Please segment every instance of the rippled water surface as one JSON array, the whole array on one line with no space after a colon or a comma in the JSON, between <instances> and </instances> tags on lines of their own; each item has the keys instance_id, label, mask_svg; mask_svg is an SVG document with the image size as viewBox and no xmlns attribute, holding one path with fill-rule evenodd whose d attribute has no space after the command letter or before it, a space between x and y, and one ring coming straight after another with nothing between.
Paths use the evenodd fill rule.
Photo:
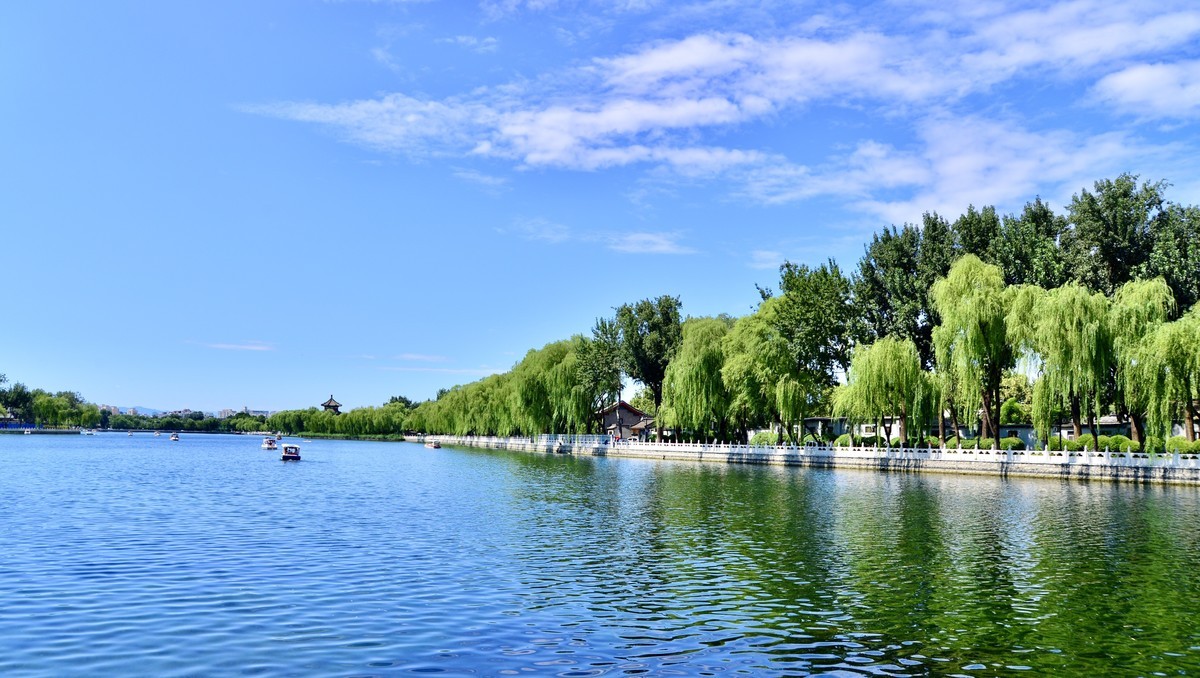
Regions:
<instances>
[{"instance_id":1,"label":"rippled water surface","mask_svg":"<svg viewBox=\"0 0 1200 678\"><path fill-rule=\"evenodd\" d=\"M927 674L1175 675L1200 672L1200 490L1183 487L1141 487L1051 481L724 466L424 448L420 445L317 441L303 445L304 462L283 464L253 437L188 435L174 444L164 436L0 436L0 675L333 675L432 674L493 676Z\"/></svg>"}]
</instances>

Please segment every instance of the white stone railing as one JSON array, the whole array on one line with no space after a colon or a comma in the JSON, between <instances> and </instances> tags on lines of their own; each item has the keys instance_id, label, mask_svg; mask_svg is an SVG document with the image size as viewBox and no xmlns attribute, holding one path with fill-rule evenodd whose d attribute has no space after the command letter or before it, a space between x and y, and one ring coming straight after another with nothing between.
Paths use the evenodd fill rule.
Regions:
<instances>
[{"instance_id":1,"label":"white stone railing","mask_svg":"<svg viewBox=\"0 0 1200 678\"><path fill-rule=\"evenodd\" d=\"M1075 452L1042 450L979 450L975 449L803 446L757 446L722 443L614 441L608 436L600 435L542 435L529 437L463 436L427 436L445 443L486 448L554 452L602 452L608 449L617 454L663 455L673 457L724 458L729 461L760 461L765 463L823 459L895 460L996 463L998 462L1108 468L1116 467L1200 469L1198 455L1173 453L1159 455L1108 450Z\"/></svg>"}]
</instances>

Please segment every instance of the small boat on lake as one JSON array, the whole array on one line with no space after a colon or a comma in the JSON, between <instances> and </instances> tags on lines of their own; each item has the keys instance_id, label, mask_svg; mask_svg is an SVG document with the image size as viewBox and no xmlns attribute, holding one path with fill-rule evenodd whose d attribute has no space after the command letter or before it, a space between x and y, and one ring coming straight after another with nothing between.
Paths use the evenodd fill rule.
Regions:
<instances>
[{"instance_id":1,"label":"small boat on lake","mask_svg":"<svg viewBox=\"0 0 1200 678\"><path fill-rule=\"evenodd\" d=\"M430 441L425 443L425 448L436 449L440 449L441 447L440 442L435 440L436 441Z\"/></svg>"},{"instance_id":2,"label":"small boat on lake","mask_svg":"<svg viewBox=\"0 0 1200 678\"><path fill-rule=\"evenodd\" d=\"M276 439L271 437L265 437L262 442L261 449L266 450L273 451L278 449Z\"/></svg>"},{"instance_id":3,"label":"small boat on lake","mask_svg":"<svg viewBox=\"0 0 1200 678\"><path fill-rule=\"evenodd\" d=\"M178 433L171 433L170 436L170 440L173 441L179 441L180 437Z\"/></svg>"},{"instance_id":4,"label":"small boat on lake","mask_svg":"<svg viewBox=\"0 0 1200 678\"><path fill-rule=\"evenodd\" d=\"M155 437L159 437L161 434L161 432L157 431L155 431L154 434Z\"/></svg>"},{"instance_id":5,"label":"small boat on lake","mask_svg":"<svg viewBox=\"0 0 1200 678\"><path fill-rule=\"evenodd\" d=\"M284 444L281 456L281 461L300 461L301 459L299 446L294 444Z\"/></svg>"}]
</instances>

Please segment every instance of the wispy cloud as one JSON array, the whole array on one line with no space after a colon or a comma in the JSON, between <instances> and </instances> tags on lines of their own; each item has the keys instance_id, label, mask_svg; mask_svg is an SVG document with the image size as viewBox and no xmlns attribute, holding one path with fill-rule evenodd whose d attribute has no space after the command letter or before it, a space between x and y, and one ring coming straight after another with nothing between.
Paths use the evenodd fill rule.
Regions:
<instances>
[{"instance_id":1,"label":"wispy cloud","mask_svg":"<svg viewBox=\"0 0 1200 678\"><path fill-rule=\"evenodd\" d=\"M1090 98L1065 103L1083 106L1093 102L1139 117L1192 119L1200 108L1200 61L1162 61L1171 51L1200 42L1200 8L1185 2L1115 6L1101 0L1070 0L1014 10L1004 4L905 0L903 13L887 2L868 13L833 9L787 30L699 30L675 38L651 41L541 76L436 99L399 92L340 104L290 102L242 107L243 111L329 126L354 143L417 157L440 156L508 161L516 169L555 168L587 172L641 165L690 181L718 181L733 194L757 203L782 204L823 196L844 197L865 212L889 218L906 214L919 202L927 209L971 201L1001 202L1011 196L1027 197L1046 183L1065 185L1121 165L1147 148L1131 132L1090 133L1044 120L1017 120L1011 110L978 108L973 102L1023 78L1062 84L1064 91L1088 91ZM749 123L802 124L807 111L818 106L847 108L887 117L894 128L907 129L912 142L900 147L872 138L855 139L822 161L812 154L830 154L826 139L808 139L802 163L734 133ZM644 233L605 243L615 251L688 252L670 233ZM492 15L568 8L551 0L494 0L481 6ZM608 13L646 10L652 3L575 0L568 5ZM735 10L728 2L699 2L685 6L689 17L728 15ZM456 170L458 177L485 186L503 186L499 177ZM457 36L444 40L473 49L489 48L488 38ZM525 236L559 243L569 238L533 230Z\"/></svg>"},{"instance_id":2,"label":"wispy cloud","mask_svg":"<svg viewBox=\"0 0 1200 678\"><path fill-rule=\"evenodd\" d=\"M753 250L750 254L749 267L762 270L778 268L784 260L784 255L780 252L772 250Z\"/></svg>"},{"instance_id":3,"label":"wispy cloud","mask_svg":"<svg viewBox=\"0 0 1200 678\"><path fill-rule=\"evenodd\" d=\"M495 194L501 192L509 183L509 178L498 176L488 174L471 169L458 169L453 172L454 176L462 180L480 187L486 192Z\"/></svg>"},{"instance_id":4,"label":"wispy cloud","mask_svg":"<svg viewBox=\"0 0 1200 678\"><path fill-rule=\"evenodd\" d=\"M623 235L611 235L603 237L609 250L630 254L668 254L672 255L693 254L697 250L679 243L680 233L631 233Z\"/></svg>"},{"instance_id":5,"label":"wispy cloud","mask_svg":"<svg viewBox=\"0 0 1200 678\"><path fill-rule=\"evenodd\" d=\"M426 354L410 353L404 353L394 356L396 360L406 361L427 362L445 362L450 359L446 356Z\"/></svg>"},{"instance_id":6,"label":"wispy cloud","mask_svg":"<svg viewBox=\"0 0 1200 678\"><path fill-rule=\"evenodd\" d=\"M205 343L204 346L208 348L220 350L245 351L271 351L275 350L274 345L266 342L254 341L245 341L238 343Z\"/></svg>"},{"instance_id":7,"label":"wispy cloud","mask_svg":"<svg viewBox=\"0 0 1200 678\"><path fill-rule=\"evenodd\" d=\"M454 37L439 39L437 42L444 44L450 44L466 48L474 52L482 54L495 52L499 45L498 39L494 37L486 37L480 38L468 35L459 35Z\"/></svg>"},{"instance_id":8,"label":"wispy cloud","mask_svg":"<svg viewBox=\"0 0 1200 678\"><path fill-rule=\"evenodd\" d=\"M425 373L447 374L472 375L485 376L502 372L506 370L498 368L455 368L412 366L381 366L377 368L383 371Z\"/></svg>"},{"instance_id":9,"label":"wispy cloud","mask_svg":"<svg viewBox=\"0 0 1200 678\"><path fill-rule=\"evenodd\" d=\"M527 240L559 244L570 242L597 244L613 251L631 254L664 254L675 255L696 253L695 249L682 243L683 234L675 231L661 232L577 232L565 225L540 218L516 220L510 229L499 229L502 234L510 233Z\"/></svg>"},{"instance_id":10,"label":"wispy cloud","mask_svg":"<svg viewBox=\"0 0 1200 678\"><path fill-rule=\"evenodd\" d=\"M1115 106L1124 113L1143 118L1195 118L1200 111L1200 59L1175 63L1137 64L1108 75L1099 80L1092 92L1101 103Z\"/></svg>"}]
</instances>

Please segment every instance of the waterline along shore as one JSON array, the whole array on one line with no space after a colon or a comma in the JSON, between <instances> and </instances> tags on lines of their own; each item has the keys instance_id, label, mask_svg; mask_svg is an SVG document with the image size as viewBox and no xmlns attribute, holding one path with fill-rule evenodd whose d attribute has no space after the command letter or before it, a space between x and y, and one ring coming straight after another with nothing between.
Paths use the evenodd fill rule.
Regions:
<instances>
[{"instance_id":1,"label":"waterline along shore","mask_svg":"<svg viewBox=\"0 0 1200 678\"><path fill-rule=\"evenodd\" d=\"M437 435L424 437L426 441L437 441L444 445L535 453L637 458L718 463L839 468L892 472L927 472L955 474L1028 477L1200 486L1200 459L1195 455L1153 455L1112 451L1055 452L1051 451L1011 451L809 446L756 446L712 443L611 441L608 436L571 436L502 437Z\"/></svg>"}]
</instances>

